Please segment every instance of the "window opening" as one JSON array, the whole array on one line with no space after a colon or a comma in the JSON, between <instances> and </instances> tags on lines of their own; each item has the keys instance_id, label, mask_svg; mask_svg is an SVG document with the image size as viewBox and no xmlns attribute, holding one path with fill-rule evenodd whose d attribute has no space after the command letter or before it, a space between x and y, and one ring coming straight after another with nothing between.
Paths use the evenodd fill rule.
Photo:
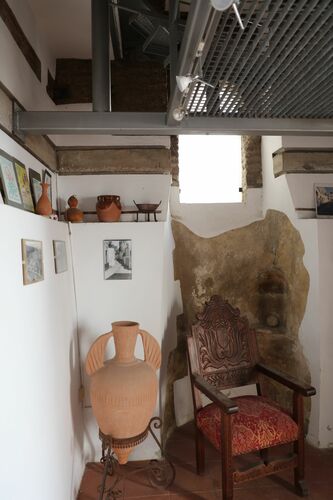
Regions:
<instances>
[{"instance_id":1,"label":"window opening","mask_svg":"<svg viewBox=\"0 0 333 500\"><path fill-rule=\"evenodd\" d=\"M238 203L242 202L242 194L239 189L242 185L241 139L241 136L223 135L179 135L179 165L180 203Z\"/></svg>"}]
</instances>

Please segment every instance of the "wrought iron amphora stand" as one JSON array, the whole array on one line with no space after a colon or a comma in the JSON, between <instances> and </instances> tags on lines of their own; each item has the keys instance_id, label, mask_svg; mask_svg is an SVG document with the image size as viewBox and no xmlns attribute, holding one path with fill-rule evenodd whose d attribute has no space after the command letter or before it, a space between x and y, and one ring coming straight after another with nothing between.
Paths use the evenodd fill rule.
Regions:
<instances>
[{"instance_id":1,"label":"wrought iron amphora stand","mask_svg":"<svg viewBox=\"0 0 333 500\"><path fill-rule=\"evenodd\" d=\"M142 471L146 471L149 482L154 487L164 489L171 485L175 478L175 468L171 461L165 458L161 444L154 431L160 429L162 425L162 420L158 417L153 417L145 431L139 435L131 438L121 439L114 439L111 435L106 435L99 431L99 436L102 442L102 457L100 461L104 465L102 482L98 488L99 495L98 500L111 500L123 498L122 490L119 487L119 482L123 479L127 478ZM113 447L118 448L125 448L135 446L141 443L147 438L148 434L151 434L161 451L162 456L161 460L150 460L147 465L138 467L129 473L120 475L120 466L113 451ZM106 488L106 481L108 476L112 478L112 482L110 487Z\"/></svg>"}]
</instances>

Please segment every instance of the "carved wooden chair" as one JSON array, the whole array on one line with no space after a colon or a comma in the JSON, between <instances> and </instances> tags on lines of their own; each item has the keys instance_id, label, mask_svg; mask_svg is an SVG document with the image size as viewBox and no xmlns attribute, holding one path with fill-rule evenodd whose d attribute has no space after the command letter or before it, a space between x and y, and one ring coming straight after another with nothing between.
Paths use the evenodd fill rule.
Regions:
<instances>
[{"instance_id":1,"label":"carved wooden chair","mask_svg":"<svg viewBox=\"0 0 333 500\"><path fill-rule=\"evenodd\" d=\"M197 474L203 474L205 463L204 436L221 452L222 468L222 500L233 500L233 485L290 468L294 468L294 480L297 493L301 496L306 496L307 492L304 480L304 423L303 396L311 396L316 393L315 389L259 362L256 334L249 326L247 319L240 316L240 312L219 296L213 296L198 316L198 322L192 326L192 334L188 336L188 357L195 415ZM293 411L292 416L273 401L261 395L260 379L263 374L293 390ZM243 470L234 470L233 457L260 451L261 461L257 466ZM238 387L256 383L257 395L252 395L229 398L220 391L225 389ZM277 460L270 460L268 449L286 443L293 443L293 454ZM207 406L202 407L201 392L213 402Z\"/></svg>"}]
</instances>

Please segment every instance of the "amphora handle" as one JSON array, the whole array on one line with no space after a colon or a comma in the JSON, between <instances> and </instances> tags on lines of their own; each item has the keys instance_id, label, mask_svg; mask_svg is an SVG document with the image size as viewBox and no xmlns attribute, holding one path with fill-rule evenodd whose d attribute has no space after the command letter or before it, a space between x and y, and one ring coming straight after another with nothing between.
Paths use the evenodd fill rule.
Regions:
<instances>
[{"instance_id":1,"label":"amphora handle","mask_svg":"<svg viewBox=\"0 0 333 500\"><path fill-rule=\"evenodd\" d=\"M113 332L111 331L97 338L95 342L91 346L88 353L85 364L86 373L90 376L104 366L104 358L106 345L109 339L113 336ZM161 364L161 352L159 344L153 336L144 330L139 330L142 339L145 358L145 362L151 366L155 370L159 369Z\"/></svg>"},{"instance_id":2,"label":"amphora handle","mask_svg":"<svg viewBox=\"0 0 333 500\"><path fill-rule=\"evenodd\" d=\"M91 346L88 353L85 364L86 373L90 376L94 374L97 371L104 366L104 361L105 351L106 345L109 339L113 336L113 332L111 331L97 338L95 342Z\"/></svg>"},{"instance_id":3,"label":"amphora handle","mask_svg":"<svg viewBox=\"0 0 333 500\"><path fill-rule=\"evenodd\" d=\"M141 336L143 344L145 358L145 362L151 366L155 370L159 369L161 364L161 350L159 345L156 339L150 334L144 330L139 330L139 333Z\"/></svg>"}]
</instances>

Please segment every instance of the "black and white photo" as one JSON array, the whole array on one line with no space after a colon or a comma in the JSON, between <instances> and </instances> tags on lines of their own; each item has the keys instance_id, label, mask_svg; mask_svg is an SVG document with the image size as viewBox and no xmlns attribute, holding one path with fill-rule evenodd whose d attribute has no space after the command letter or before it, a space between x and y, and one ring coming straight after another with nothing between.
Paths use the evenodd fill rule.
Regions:
<instances>
[{"instance_id":1,"label":"black and white photo","mask_svg":"<svg viewBox=\"0 0 333 500\"><path fill-rule=\"evenodd\" d=\"M128 280L132 279L132 240L103 240L104 280Z\"/></svg>"}]
</instances>

